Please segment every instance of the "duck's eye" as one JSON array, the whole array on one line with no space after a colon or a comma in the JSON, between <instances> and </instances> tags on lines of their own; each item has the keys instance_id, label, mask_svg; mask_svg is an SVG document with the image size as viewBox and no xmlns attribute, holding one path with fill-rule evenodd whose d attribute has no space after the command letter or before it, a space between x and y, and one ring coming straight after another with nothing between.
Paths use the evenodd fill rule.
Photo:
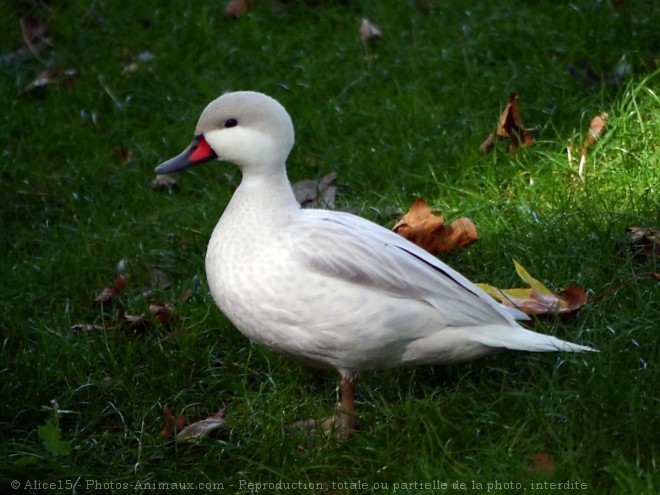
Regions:
<instances>
[{"instance_id":1,"label":"duck's eye","mask_svg":"<svg viewBox=\"0 0 660 495\"><path fill-rule=\"evenodd\" d=\"M229 119L224 123L224 127L226 128L229 128L237 126L238 124L237 120L232 118L233 119Z\"/></svg>"}]
</instances>

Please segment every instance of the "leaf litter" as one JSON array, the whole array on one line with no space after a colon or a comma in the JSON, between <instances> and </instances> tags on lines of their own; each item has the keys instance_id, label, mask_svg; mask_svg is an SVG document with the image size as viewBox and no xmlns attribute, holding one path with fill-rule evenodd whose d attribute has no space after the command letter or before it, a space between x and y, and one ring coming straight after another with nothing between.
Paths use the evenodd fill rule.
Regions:
<instances>
[{"instance_id":1,"label":"leaf litter","mask_svg":"<svg viewBox=\"0 0 660 495\"><path fill-rule=\"evenodd\" d=\"M94 300L95 305L104 307L110 305L115 298L119 296L124 289L126 285L126 278L122 275L118 275L115 280L114 285L107 287L103 288L101 292L98 294Z\"/></svg>"},{"instance_id":2,"label":"leaf litter","mask_svg":"<svg viewBox=\"0 0 660 495\"><path fill-rule=\"evenodd\" d=\"M337 187L336 183L337 173L330 173L318 180L305 179L291 185L296 199L302 208L317 208L334 209L336 203Z\"/></svg>"},{"instance_id":3,"label":"leaf litter","mask_svg":"<svg viewBox=\"0 0 660 495\"><path fill-rule=\"evenodd\" d=\"M587 303L589 294L583 289L576 286L570 286L560 289L558 293L553 292L542 283L530 275L524 267L514 260L515 269L519 276L529 287L525 288L501 289L488 284L475 284L503 305L514 307L530 315L567 315L575 312Z\"/></svg>"},{"instance_id":4,"label":"leaf litter","mask_svg":"<svg viewBox=\"0 0 660 495\"><path fill-rule=\"evenodd\" d=\"M660 229L652 228L647 228L636 226L631 226L626 231L630 241L630 248L636 253L641 253L652 260L656 259L660 254Z\"/></svg>"},{"instance_id":5,"label":"leaf litter","mask_svg":"<svg viewBox=\"0 0 660 495\"><path fill-rule=\"evenodd\" d=\"M455 220L446 226L444 217L435 215L421 196L413 204L409 210L395 225L392 230L398 234L426 250L432 254L447 253L460 248L465 248L478 240L478 235L476 227L470 219L465 217Z\"/></svg>"},{"instance_id":6,"label":"leaf litter","mask_svg":"<svg viewBox=\"0 0 660 495\"><path fill-rule=\"evenodd\" d=\"M148 330L155 322L166 329L170 328L177 318L176 312L167 304L151 299L148 306L148 311L137 315L130 314L122 307L118 308L115 316L109 324L105 326L96 324L80 323L71 326L69 330L83 332L121 329L136 332L143 332ZM124 290L127 284L126 277L122 274L116 276L115 283L111 286L104 287L94 300L94 305L98 307L109 308L117 298ZM157 269L152 272L151 281L153 288L143 293L142 297L149 295L154 290L166 290L171 287L171 283L165 273ZM118 264L123 267L123 260Z\"/></svg>"},{"instance_id":7,"label":"leaf litter","mask_svg":"<svg viewBox=\"0 0 660 495\"><path fill-rule=\"evenodd\" d=\"M590 150L595 144L606 132L606 122L609 116L607 112L603 112L591 119L589 130L583 142L582 148L580 150L580 160L578 168L578 175L584 182L584 173L586 165L587 156ZM569 166L573 160L571 146L568 146L567 149Z\"/></svg>"},{"instance_id":8,"label":"leaf litter","mask_svg":"<svg viewBox=\"0 0 660 495\"><path fill-rule=\"evenodd\" d=\"M41 90L50 85L60 85L70 88L74 86L75 82L79 75L78 71L74 69L67 69L61 64L57 64L48 68L42 72L23 89L20 94L34 94L39 90Z\"/></svg>"},{"instance_id":9,"label":"leaf litter","mask_svg":"<svg viewBox=\"0 0 660 495\"><path fill-rule=\"evenodd\" d=\"M223 408L215 414L186 426L187 419L184 414L174 415L168 406L164 406L162 410L165 420L165 425L163 429L160 433L161 438L168 440L174 435L176 443L185 443L194 444L199 442L204 438L225 427L227 421L224 419L225 411Z\"/></svg>"},{"instance_id":10,"label":"leaf litter","mask_svg":"<svg viewBox=\"0 0 660 495\"><path fill-rule=\"evenodd\" d=\"M480 146L480 151L485 152L491 151L494 147L495 140L509 140L509 146L508 150L511 157L515 156L516 152L521 144L526 147L531 146L534 141L533 137L530 133L536 130L536 127L525 127L521 118L518 105L518 96L516 92L510 93L508 102L500 117L496 131L490 134L483 142Z\"/></svg>"}]
</instances>

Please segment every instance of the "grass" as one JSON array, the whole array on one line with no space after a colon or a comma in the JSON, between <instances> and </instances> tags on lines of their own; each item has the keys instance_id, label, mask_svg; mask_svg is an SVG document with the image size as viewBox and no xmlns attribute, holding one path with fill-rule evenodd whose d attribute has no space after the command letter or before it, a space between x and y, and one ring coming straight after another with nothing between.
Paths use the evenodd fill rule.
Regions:
<instances>
[{"instance_id":1,"label":"grass","mask_svg":"<svg viewBox=\"0 0 660 495\"><path fill-rule=\"evenodd\" d=\"M20 40L19 16L29 12L49 22L53 46L33 57L0 67L3 190L0 274L2 486L14 480L57 484L55 492L121 491L116 484L155 483L222 483L222 493L274 493L277 489L247 483L305 482L323 486L297 486L294 493L387 493L430 493L417 483L448 483L432 493L489 493L543 493L573 493L531 483L578 481L587 485L580 493L655 494L660 490L658 421L660 296L659 284L643 273L658 272L657 261L631 252L624 230L629 226L660 227L660 74L657 70L659 10L652 1L609 2L467 2L452 6L441 2L427 14L411 2L291 3L282 9L261 2L251 16L234 22L223 19L221 4L204 2L117 2L5 2L0 6L1 54L13 52ZM305 439L284 431L293 420L328 415L336 398L336 376L297 365L252 344L237 332L211 303L202 268L207 239L240 176L234 167L221 164L196 168L179 177L176 192L150 190L153 166L187 146L200 109L223 90L258 89L279 99L293 116L298 140L288 164L292 181L338 172L341 205L391 227L391 206L406 209L419 194L448 217L469 215L480 229L480 242L447 261L476 281L511 287L516 283L512 257L553 288L575 283L595 294L615 289L568 321L538 321L538 330L599 348L599 355L537 355L506 353L463 365L368 373L359 378L359 433L347 443L326 439L302 449ZM491 154L481 155L477 147L493 129L510 91L518 91L524 123L539 126L536 143L511 160L503 145ZM226 407L228 431L190 447L160 439L164 404L196 421ZM144 314L151 299L172 303L179 317L170 331L150 320L143 334L110 329L120 307L130 314ZM564 153L567 142L581 143L592 116L609 111L608 131L590 153L584 182ZM38 73L56 62L81 73L73 87L51 86L36 94L19 94ZM93 306L93 298L114 279L121 262L129 285L108 309ZM367 62L357 34L360 17L368 17L384 31ZM539 451L553 458L554 474L532 473L526 468ZM602 80L574 80L565 69L586 60ZM624 54L632 70L613 85L606 81ZM166 274L172 286L168 290L152 282L156 270ZM121 146L132 151L135 160L128 165L116 155ZM71 331L75 324L94 324L106 329L84 332ZM179 296L188 289L193 297L182 303Z\"/></svg>"}]
</instances>

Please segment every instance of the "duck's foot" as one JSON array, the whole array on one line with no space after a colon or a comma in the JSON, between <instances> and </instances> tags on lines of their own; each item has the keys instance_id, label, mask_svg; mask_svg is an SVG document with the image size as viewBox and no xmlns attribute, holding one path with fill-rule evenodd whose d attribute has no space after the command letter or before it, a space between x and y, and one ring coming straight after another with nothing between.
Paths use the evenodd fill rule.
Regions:
<instances>
[{"instance_id":1,"label":"duck's foot","mask_svg":"<svg viewBox=\"0 0 660 495\"><path fill-rule=\"evenodd\" d=\"M354 410L354 377L348 377L342 376L339 387L340 397L341 401L337 405L334 416L320 420L310 420L300 421L294 424L295 428L312 433L335 434L340 438L345 439L350 437L356 429L356 424Z\"/></svg>"},{"instance_id":2,"label":"duck's foot","mask_svg":"<svg viewBox=\"0 0 660 495\"><path fill-rule=\"evenodd\" d=\"M349 415L342 407L342 403L338 403L334 415L320 420L316 419L312 419L297 421L292 425L295 430L303 431L313 435L333 435L339 438L344 439L348 438L352 435L356 428L355 417L351 414Z\"/></svg>"}]
</instances>

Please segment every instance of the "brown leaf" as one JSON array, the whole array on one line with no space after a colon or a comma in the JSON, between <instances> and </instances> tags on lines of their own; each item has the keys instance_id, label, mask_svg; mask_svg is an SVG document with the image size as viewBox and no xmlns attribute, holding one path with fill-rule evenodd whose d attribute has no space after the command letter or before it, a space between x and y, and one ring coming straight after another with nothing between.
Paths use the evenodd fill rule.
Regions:
<instances>
[{"instance_id":1,"label":"brown leaf","mask_svg":"<svg viewBox=\"0 0 660 495\"><path fill-rule=\"evenodd\" d=\"M100 325L83 323L81 324L76 324L71 326L70 329L72 331L87 332L104 330L104 327Z\"/></svg>"},{"instance_id":2,"label":"brown leaf","mask_svg":"<svg viewBox=\"0 0 660 495\"><path fill-rule=\"evenodd\" d=\"M167 189L171 191L176 189L177 183L176 179L170 174L158 174L155 179L151 180L151 188L155 190L163 189Z\"/></svg>"},{"instance_id":3,"label":"brown leaf","mask_svg":"<svg viewBox=\"0 0 660 495\"><path fill-rule=\"evenodd\" d=\"M168 306L164 304L154 301L149 304L149 311L152 317L158 322L165 327L169 327L176 318L175 312Z\"/></svg>"},{"instance_id":4,"label":"brown leaf","mask_svg":"<svg viewBox=\"0 0 660 495\"><path fill-rule=\"evenodd\" d=\"M408 212L396 224L392 230L403 237L433 254L449 252L460 247L465 247L477 241L478 237L476 228L469 218L461 218L446 226L443 217L434 215L421 196L413 204Z\"/></svg>"},{"instance_id":5,"label":"brown leaf","mask_svg":"<svg viewBox=\"0 0 660 495\"><path fill-rule=\"evenodd\" d=\"M660 256L660 229L632 226L627 229L627 233L630 239L631 247L634 252L641 252L645 255L653 259Z\"/></svg>"},{"instance_id":6,"label":"brown leaf","mask_svg":"<svg viewBox=\"0 0 660 495\"><path fill-rule=\"evenodd\" d=\"M214 415L191 424L182 429L176 436L176 442L196 443L213 432L225 426L226 422L224 415L224 408Z\"/></svg>"},{"instance_id":7,"label":"brown leaf","mask_svg":"<svg viewBox=\"0 0 660 495\"><path fill-rule=\"evenodd\" d=\"M604 135L605 131L605 126L608 116L608 112L604 112L598 116L594 117L591 121L589 131L584 141L583 147L581 151L581 155L584 156L588 153L589 148L594 145L597 140Z\"/></svg>"},{"instance_id":8,"label":"brown leaf","mask_svg":"<svg viewBox=\"0 0 660 495\"><path fill-rule=\"evenodd\" d=\"M189 300L194 294L193 290L191 289L187 289L183 291L179 297L179 301L181 302L185 302Z\"/></svg>"},{"instance_id":9,"label":"brown leaf","mask_svg":"<svg viewBox=\"0 0 660 495\"><path fill-rule=\"evenodd\" d=\"M518 96L514 91L510 95L509 100L505 108L501 114L496 131L492 134L488 136L480 146L480 151L485 152L490 151L493 147L495 138L510 140L509 153L513 156L522 142L523 146L528 147L534 142L534 138L529 133L536 129L525 127L521 118L518 106Z\"/></svg>"},{"instance_id":10,"label":"brown leaf","mask_svg":"<svg viewBox=\"0 0 660 495\"><path fill-rule=\"evenodd\" d=\"M584 174L586 163L586 158L589 150L605 132L605 126L608 115L607 111L602 113L602 114L593 118L590 123L589 131L584 140L583 145L580 151L580 161L578 169L578 174L580 178L584 180Z\"/></svg>"},{"instance_id":11,"label":"brown leaf","mask_svg":"<svg viewBox=\"0 0 660 495\"><path fill-rule=\"evenodd\" d=\"M121 308L119 308L117 316L118 322L126 329L135 332L142 332L147 329L147 325L144 313L138 316L134 316L127 313Z\"/></svg>"},{"instance_id":12,"label":"brown leaf","mask_svg":"<svg viewBox=\"0 0 660 495\"><path fill-rule=\"evenodd\" d=\"M50 85L63 85L69 87L73 86L78 75L78 71L71 69L65 69L62 65L58 64L47 69L41 73L30 83L22 90L22 94L30 93Z\"/></svg>"},{"instance_id":13,"label":"brown leaf","mask_svg":"<svg viewBox=\"0 0 660 495\"><path fill-rule=\"evenodd\" d=\"M44 22L39 20L33 16L28 14L21 17L20 22L23 39L26 45L31 46L37 42L45 39L47 34L48 28L47 24Z\"/></svg>"},{"instance_id":14,"label":"brown leaf","mask_svg":"<svg viewBox=\"0 0 660 495\"><path fill-rule=\"evenodd\" d=\"M370 43L382 36L382 32L377 26L373 24L366 18L362 18L359 31L361 43L366 47Z\"/></svg>"},{"instance_id":15,"label":"brown leaf","mask_svg":"<svg viewBox=\"0 0 660 495\"><path fill-rule=\"evenodd\" d=\"M480 146L480 151L486 153L484 152L490 151L493 149L494 145L494 140L496 135L495 133L491 133L483 142Z\"/></svg>"},{"instance_id":16,"label":"brown leaf","mask_svg":"<svg viewBox=\"0 0 660 495\"><path fill-rule=\"evenodd\" d=\"M177 433L185 428L186 418L183 414L179 415L175 418L171 410L168 406L164 406L162 410L163 414L165 418L165 425L164 429L160 433L161 438L166 440L170 438L173 433Z\"/></svg>"},{"instance_id":17,"label":"brown leaf","mask_svg":"<svg viewBox=\"0 0 660 495\"><path fill-rule=\"evenodd\" d=\"M449 226L445 226L445 233L444 231L446 241L443 245L443 252L449 252L459 248L464 248L472 244L478 240L478 235L476 227L470 219L465 217L462 217L452 222Z\"/></svg>"},{"instance_id":18,"label":"brown leaf","mask_svg":"<svg viewBox=\"0 0 660 495\"><path fill-rule=\"evenodd\" d=\"M335 207L337 188L335 182L337 175L336 173L330 173L318 180L304 180L294 183L292 186L296 200L301 204L302 208L327 208L332 209Z\"/></svg>"},{"instance_id":19,"label":"brown leaf","mask_svg":"<svg viewBox=\"0 0 660 495\"><path fill-rule=\"evenodd\" d=\"M532 277L518 262L514 260L516 270L521 279L528 284L530 288L500 289L487 284L475 284L488 294L506 306L515 307L528 314L539 315L565 315L573 313L583 306L588 300L588 294L584 289L574 286L570 286L562 289L556 294L539 281Z\"/></svg>"},{"instance_id":20,"label":"brown leaf","mask_svg":"<svg viewBox=\"0 0 660 495\"><path fill-rule=\"evenodd\" d=\"M236 19L243 17L249 13L254 9L254 0L230 0L225 6L224 13L224 17Z\"/></svg>"},{"instance_id":21,"label":"brown leaf","mask_svg":"<svg viewBox=\"0 0 660 495\"><path fill-rule=\"evenodd\" d=\"M121 146L113 151L112 156L118 161L123 163L127 165L132 163L134 159L134 155L131 149Z\"/></svg>"},{"instance_id":22,"label":"brown leaf","mask_svg":"<svg viewBox=\"0 0 660 495\"><path fill-rule=\"evenodd\" d=\"M554 462L552 458L548 453L544 452L537 452L528 466L528 471L533 474L539 474L550 475L555 472Z\"/></svg>"},{"instance_id":23,"label":"brown leaf","mask_svg":"<svg viewBox=\"0 0 660 495\"><path fill-rule=\"evenodd\" d=\"M100 306L106 306L110 304L122 291L126 285L126 281L123 275L119 275L116 277L115 284L111 287L105 287L98 296L97 295L94 301L95 305Z\"/></svg>"}]
</instances>

